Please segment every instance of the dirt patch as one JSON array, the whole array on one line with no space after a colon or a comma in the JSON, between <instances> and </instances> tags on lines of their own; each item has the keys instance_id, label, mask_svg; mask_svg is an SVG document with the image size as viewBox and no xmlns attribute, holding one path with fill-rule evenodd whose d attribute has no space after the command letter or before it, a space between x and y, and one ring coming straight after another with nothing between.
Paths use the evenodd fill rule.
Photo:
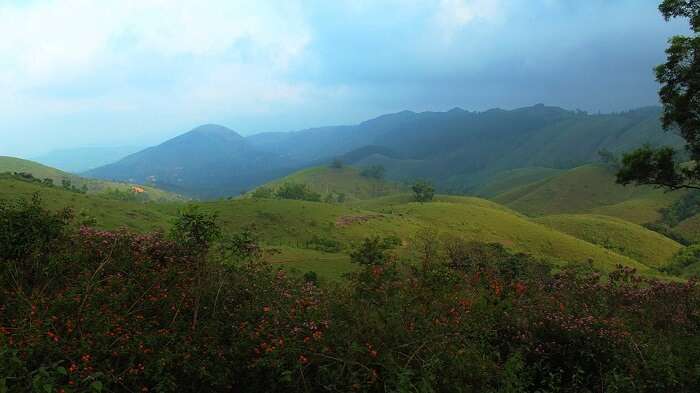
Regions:
<instances>
[{"instance_id":1,"label":"dirt patch","mask_svg":"<svg viewBox=\"0 0 700 393\"><path fill-rule=\"evenodd\" d=\"M377 219L383 217L382 215L375 214L377 215L371 215L349 216L342 216L337 219L335 223L336 227L344 227L355 224L359 223L363 223L373 219Z\"/></svg>"}]
</instances>

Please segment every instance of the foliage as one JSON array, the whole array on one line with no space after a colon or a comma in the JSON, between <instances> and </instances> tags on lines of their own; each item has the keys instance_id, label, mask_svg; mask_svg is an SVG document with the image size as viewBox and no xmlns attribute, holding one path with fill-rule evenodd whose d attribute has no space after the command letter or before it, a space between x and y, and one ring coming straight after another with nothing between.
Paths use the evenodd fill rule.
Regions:
<instances>
[{"instance_id":1,"label":"foliage","mask_svg":"<svg viewBox=\"0 0 700 393\"><path fill-rule=\"evenodd\" d=\"M371 165L361 170L360 175L366 177L380 180L384 179L385 174L385 170L384 166L380 165Z\"/></svg>"},{"instance_id":2,"label":"foliage","mask_svg":"<svg viewBox=\"0 0 700 393\"><path fill-rule=\"evenodd\" d=\"M362 265L368 265L372 266L377 265L383 265L388 261L389 257L388 251L395 247L397 245L394 238L382 238L378 236L370 237L364 239L360 246L351 252L350 255L352 262Z\"/></svg>"},{"instance_id":3,"label":"foliage","mask_svg":"<svg viewBox=\"0 0 700 393\"><path fill-rule=\"evenodd\" d=\"M668 130L672 129L677 130L686 143L686 150L693 163L700 162L700 112L697 108L700 104L700 17L700 2L693 0L664 0L659 8L666 20L679 17L688 18L693 32L692 36L674 36L669 41L669 46L666 51L667 61L656 68L656 79L662 85L659 94L663 107L662 121L664 129ZM624 155L621 169L618 174L618 181L622 184L636 183L641 184L651 184L670 189L689 188L700 188L700 168L696 165L681 165L676 153L671 147L654 148L646 146Z\"/></svg>"},{"instance_id":4,"label":"foliage","mask_svg":"<svg viewBox=\"0 0 700 393\"><path fill-rule=\"evenodd\" d=\"M313 201L318 201L322 200L320 194L313 192L307 184L299 183L286 182L280 186L277 190L275 194L277 198L284 199L298 200Z\"/></svg>"},{"instance_id":5,"label":"foliage","mask_svg":"<svg viewBox=\"0 0 700 393\"><path fill-rule=\"evenodd\" d=\"M412 187L414 194L415 200L422 203L432 201L433 197L434 197L435 191L432 185L424 181L417 181Z\"/></svg>"},{"instance_id":6,"label":"foliage","mask_svg":"<svg viewBox=\"0 0 700 393\"><path fill-rule=\"evenodd\" d=\"M686 275L687 268L694 266L698 270L695 274L700 276L700 245L696 244L685 247L680 250L671 260L669 264L662 269L664 271L670 274L681 276Z\"/></svg>"},{"instance_id":7,"label":"foliage","mask_svg":"<svg viewBox=\"0 0 700 393\"><path fill-rule=\"evenodd\" d=\"M257 188L252 192L251 196L254 198L266 198L270 199L275 197L275 192L273 188L267 187L262 186Z\"/></svg>"},{"instance_id":8,"label":"foliage","mask_svg":"<svg viewBox=\"0 0 700 393\"><path fill-rule=\"evenodd\" d=\"M700 287L694 282L664 282L640 278L630 269L620 268L604 277L584 267L553 272L529 256L509 253L501 246L452 241L452 252L440 249L438 255L453 255L422 270L385 257L383 263L364 264L341 285L317 286L315 276L295 277L262 262L231 264L209 261L208 274L198 283L196 261L202 253L194 240L192 249L158 234L139 235L123 231L72 230L66 222L56 246L39 250L51 273L15 285L16 273L4 259L0 265L0 390L13 391L304 392L329 391L550 392L634 391L639 392L692 392L700 389ZM368 239L374 249L382 249L393 240ZM190 213L183 221L209 221ZM20 219L2 210L3 221ZM193 327L197 307L199 323ZM202 238L189 233L185 239ZM189 224L180 228L198 228Z\"/></svg>"},{"instance_id":9,"label":"foliage","mask_svg":"<svg viewBox=\"0 0 700 393\"><path fill-rule=\"evenodd\" d=\"M609 166L616 169L620 167L620 158L614 153L604 148L600 150L599 149L598 154L600 161Z\"/></svg>"},{"instance_id":10,"label":"foliage","mask_svg":"<svg viewBox=\"0 0 700 393\"><path fill-rule=\"evenodd\" d=\"M331 238L314 235L311 239L306 242L306 248L324 252L332 253L336 253L342 251L342 244L337 240Z\"/></svg>"},{"instance_id":11,"label":"foliage","mask_svg":"<svg viewBox=\"0 0 700 393\"><path fill-rule=\"evenodd\" d=\"M180 210L173 224L170 234L172 239L184 247L201 254L208 250L212 242L220 238L221 234L221 230L217 223L217 215L213 214L202 212L194 205L189 205L185 208Z\"/></svg>"},{"instance_id":12,"label":"foliage","mask_svg":"<svg viewBox=\"0 0 700 393\"><path fill-rule=\"evenodd\" d=\"M220 251L225 260L233 260L239 262L252 262L260 260L263 255L263 250L260 244L260 238L254 227L246 227L240 232L224 236L223 240L220 245Z\"/></svg>"}]
</instances>

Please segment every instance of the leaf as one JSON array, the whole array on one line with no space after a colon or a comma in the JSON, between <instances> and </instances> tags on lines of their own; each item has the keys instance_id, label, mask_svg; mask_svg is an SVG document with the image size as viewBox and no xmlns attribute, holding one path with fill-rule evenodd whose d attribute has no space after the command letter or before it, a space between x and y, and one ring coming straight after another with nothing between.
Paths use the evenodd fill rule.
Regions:
<instances>
[{"instance_id":1,"label":"leaf","mask_svg":"<svg viewBox=\"0 0 700 393\"><path fill-rule=\"evenodd\" d=\"M103 388L103 385L101 381L94 381L90 386L91 390L97 392L102 392Z\"/></svg>"}]
</instances>

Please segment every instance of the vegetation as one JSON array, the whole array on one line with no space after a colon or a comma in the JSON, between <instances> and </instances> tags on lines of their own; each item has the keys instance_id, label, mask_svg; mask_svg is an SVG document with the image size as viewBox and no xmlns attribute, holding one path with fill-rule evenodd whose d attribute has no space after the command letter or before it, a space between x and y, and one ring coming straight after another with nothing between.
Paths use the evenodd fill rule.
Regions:
<instances>
[{"instance_id":1,"label":"vegetation","mask_svg":"<svg viewBox=\"0 0 700 393\"><path fill-rule=\"evenodd\" d=\"M603 279L584 265L556 272L530 256L509 253L501 246L455 241L437 249L438 258L422 269L403 263L396 254L365 252L384 248L382 239L368 239L357 248L358 261L365 261L343 286L315 284L314 275L288 275L255 258L241 264L207 251L218 230L213 215L186 209L173 224L172 235L101 231L71 226L69 216L52 213L38 202L1 205L0 237L19 227L30 227L15 250L2 250L0 261L0 386L5 391L271 391L474 391L586 391L691 392L700 388L700 322L700 289L695 282L671 283L639 278L632 270L620 268ZM205 265L194 263L206 254Z\"/></svg>"},{"instance_id":2,"label":"vegetation","mask_svg":"<svg viewBox=\"0 0 700 393\"><path fill-rule=\"evenodd\" d=\"M656 68L656 79L662 85L659 94L663 107L662 123L665 130L678 130L685 142L685 149L692 163L684 166L682 157L671 147L657 148L647 145L623 156L622 166L617 175L618 182L622 184L650 184L673 190L687 188L700 190L700 168L696 164L700 159L700 114L698 107L700 100L700 3L694 0L664 0L658 8L667 20L674 18L686 18L690 21L692 36L674 36L669 41L669 46L666 51L667 61Z\"/></svg>"},{"instance_id":3,"label":"vegetation","mask_svg":"<svg viewBox=\"0 0 700 393\"><path fill-rule=\"evenodd\" d=\"M361 176L365 176L366 177L375 179L380 180L384 179L385 173L385 168L381 165L372 165L365 168L360 172Z\"/></svg>"},{"instance_id":4,"label":"vegetation","mask_svg":"<svg viewBox=\"0 0 700 393\"><path fill-rule=\"evenodd\" d=\"M433 197L434 197L435 191L432 185L424 181L417 181L412 187L414 194L415 201L423 203L423 202L427 202L432 201Z\"/></svg>"},{"instance_id":5,"label":"vegetation","mask_svg":"<svg viewBox=\"0 0 700 393\"><path fill-rule=\"evenodd\" d=\"M308 185L299 183L286 182L279 187L275 193L276 197L282 199L298 200L313 201L320 201L321 199L320 194L313 192Z\"/></svg>"}]
</instances>

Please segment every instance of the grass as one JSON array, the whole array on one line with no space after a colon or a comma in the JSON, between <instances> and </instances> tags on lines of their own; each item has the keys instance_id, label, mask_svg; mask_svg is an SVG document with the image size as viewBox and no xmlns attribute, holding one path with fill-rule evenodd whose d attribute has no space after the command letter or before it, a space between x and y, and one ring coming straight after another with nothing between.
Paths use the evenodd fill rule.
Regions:
<instances>
[{"instance_id":1,"label":"grass","mask_svg":"<svg viewBox=\"0 0 700 393\"><path fill-rule=\"evenodd\" d=\"M0 156L0 173L9 172L23 172L32 174L35 178L42 179L48 178L52 180L56 186L60 187L63 180L69 180L73 186L80 188L87 186L87 192L91 194L99 194L114 190L118 190L124 192L131 191L134 186L142 188L148 200L164 202L169 201L184 201L186 198L177 194L158 189L153 187L128 183L113 182L102 180L85 178L69 173L35 162L12 157Z\"/></svg>"},{"instance_id":2,"label":"grass","mask_svg":"<svg viewBox=\"0 0 700 393\"><path fill-rule=\"evenodd\" d=\"M556 214L593 213L615 216L638 224L655 221L660 217L659 209L670 205L681 195L677 193L667 193L650 187L622 186L615 183L614 171L604 166L591 164L572 169L550 178L515 188L496 196L491 200L505 205L530 216L542 216Z\"/></svg>"},{"instance_id":3,"label":"grass","mask_svg":"<svg viewBox=\"0 0 700 393\"><path fill-rule=\"evenodd\" d=\"M336 194L343 193L348 200L359 200L373 198L388 195L407 190L406 187L396 183L367 177L361 175L359 170L352 167L333 168L325 167L315 167L302 170L270 183L263 186L275 188L286 182L301 183L307 184L314 191L323 195L334 193Z\"/></svg>"},{"instance_id":4,"label":"grass","mask_svg":"<svg viewBox=\"0 0 700 393\"><path fill-rule=\"evenodd\" d=\"M658 273L642 262L534 221L494 202L472 197L437 196L435 202L421 204L412 202L408 193L344 204L253 198L206 202L193 202L203 210L216 213L225 232L232 233L253 224L265 245L281 251L270 259L288 269L303 271L314 270L324 278L334 279L353 269L348 256L349 251L366 237L374 235L399 237L403 244L396 252L410 257L415 234L422 228L431 228L443 235L457 236L465 239L500 243L512 250L526 252L560 265L570 262L593 262L594 266L604 271L609 271L619 264L637 268L643 274L654 275ZM8 178L0 178L0 199L29 198L35 191L40 193L48 207L55 209L73 206L81 219L94 218L99 228L110 229L125 227L138 231L168 230L182 203L143 203L118 201L95 195L86 195ZM314 237L338 241L343 246L339 253L327 253L310 249L309 243Z\"/></svg>"},{"instance_id":5,"label":"grass","mask_svg":"<svg viewBox=\"0 0 700 393\"><path fill-rule=\"evenodd\" d=\"M562 172L562 170L550 168L530 167L501 171L489 177L488 181L472 190L470 193L477 196L489 198L502 194L516 188L544 180L552 177Z\"/></svg>"},{"instance_id":6,"label":"grass","mask_svg":"<svg viewBox=\"0 0 700 393\"><path fill-rule=\"evenodd\" d=\"M575 215L557 215L540 218L535 221L554 229L628 257L654 268L665 266L673 256L677 252L682 248L680 244L664 236L640 226L623 220L606 216L586 214L577 214Z\"/></svg>"}]
</instances>

